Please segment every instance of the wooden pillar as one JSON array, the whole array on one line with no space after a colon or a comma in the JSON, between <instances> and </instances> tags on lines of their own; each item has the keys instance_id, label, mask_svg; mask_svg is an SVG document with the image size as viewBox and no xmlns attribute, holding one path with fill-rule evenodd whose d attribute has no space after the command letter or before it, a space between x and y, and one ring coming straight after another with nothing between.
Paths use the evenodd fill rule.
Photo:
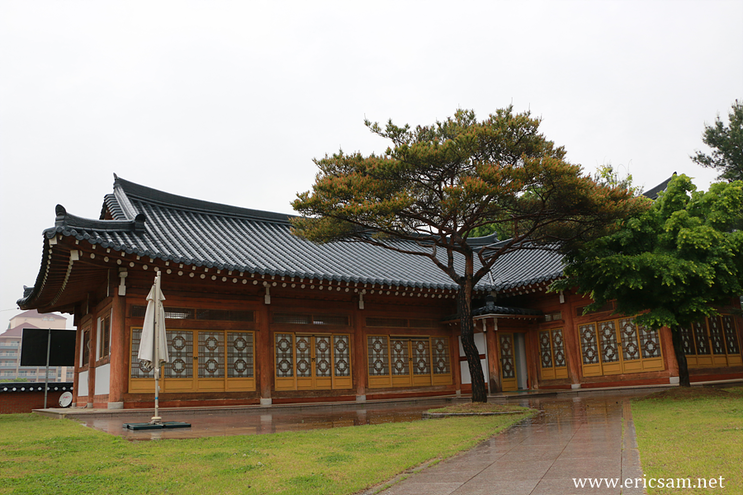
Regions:
<instances>
[{"instance_id":1,"label":"wooden pillar","mask_svg":"<svg viewBox=\"0 0 743 495\"><path fill-rule=\"evenodd\" d=\"M579 329L574 317L574 311L572 305L564 302L560 307L564 324L563 329L563 336L565 348L567 364L568 377L573 388L580 388L581 378L582 374L581 369L582 358L580 350L580 344ZM565 294L565 298L570 297Z\"/></svg>"},{"instance_id":2,"label":"wooden pillar","mask_svg":"<svg viewBox=\"0 0 743 495\"><path fill-rule=\"evenodd\" d=\"M364 316L364 312L356 306L353 311L353 323L354 327L353 340L353 362L352 366L353 372L353 380L356 385L356 398L357 402L361 402L366 401L366 388L368 384L368 371L366 357L366 337ZM351 303L357 304L355 300Z\"/></svg>"},{"instance_id":3,"label":"wooden pillar","mask_svg":"<svg viewBox=\"0 0 743 495\"><path fill-rule=\"evenodd\" d=\"M525 366L527 370L527 389L538 389L538 374L537 367L534 365L538 362L535 357L534 352L535 346L534 348L535 341L534 336L534 332L529 331L527 326L527 332L523 333L524 338L525 356L526 361Z\"/></svg>"},{"instance_id":4,"label":"wooden pillar","mask_svg":"<svg viewBox=\"0 0 743 495\"><path fill-rule=\"evenodd\" d=\"M123 399L123 395L127 390L129 371L129 348L128 344L129 340L125 323L126 317L126 301L125 296L118 295L118 290L113 297L111 312L112 318L110 332L111 345L110 356L110 384L108 404L108 409L120 409L124 407Z\"/></svg>"},{"instance_id":5,"label":"wooden pillar","mask_svg":"<svg viewBox=\"0 0 743 495\"><path fill-rule=\"evenodd\" d=\"M667 327L662 327L659 331L659 335L661 342L661 348L665 365L670 377L679 377L679 371L672 340L672 331Z\"/></svg>"},{"instance_id":6,"label":"wooden pillar","mask_svg":"<svg viewBox=\"0 0 743 495\"><path fill-rule=\"evenodd\" d=\"M485 335L487 359L488 365L488 377L490 389L490 393L497 393L501 391L499 375L499 363L497 350L496 333L496 318L486 320L486 327L487 331Z\"/></svg>"},{"instance_id":7,"label":"wooden pillar","mask_svg":"<svg viewBox=\"0 0 743 495\"><path fill-rule=\"evenodd\" d=\"M256 348L259 376L259 381L260 401L261 405L270 405L272 401L273 368L272 337L270 333L270 313L268 304L261 304L257 312L258 319L256 337Z\"/></svg>"}]
</instances>

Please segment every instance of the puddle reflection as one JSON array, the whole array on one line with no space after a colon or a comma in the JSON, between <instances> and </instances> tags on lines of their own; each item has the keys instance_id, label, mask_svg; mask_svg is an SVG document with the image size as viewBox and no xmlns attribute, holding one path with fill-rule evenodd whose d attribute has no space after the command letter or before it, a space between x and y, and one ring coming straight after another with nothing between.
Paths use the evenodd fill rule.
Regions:
<instances>
[{"instance_id":1,"label":"puddle reflection","mask_svg":"<svg viewBox=\"0 0 743 495\"><path fill-rule=\"evenodd\" d=\"M123 423L147 422L150 418L140 413L126 414L79 419L83 425L131 440L181 439L214 436L267 434L288 431L295 431L416 421L422 419L422 413L429 409L449 404L445 400L410 406L380 405L359 409L339 410L335 408L316 408L294 412L257 410L198 412L160 411L164 421L180 421L190 423L191 428L180 428L156 430L129 430L122 427Z\"/></svg>"}]
</instances>

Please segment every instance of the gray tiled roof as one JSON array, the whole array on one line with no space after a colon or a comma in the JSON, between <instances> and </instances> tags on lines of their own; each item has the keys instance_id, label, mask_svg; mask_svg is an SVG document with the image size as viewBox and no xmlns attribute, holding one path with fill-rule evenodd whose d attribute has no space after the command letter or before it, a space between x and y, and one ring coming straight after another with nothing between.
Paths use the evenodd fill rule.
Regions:
<instances>
[{"instance_id":1,"label":"gray tiled roof","mask_svg":"<svg viewBox=\"0 0 743 495\"><path fill-rule=\"evenodd\" d=\"M412 287L444 288L455 289L457 285L426 257L404 254L363 243L339 242L316 244L292 235L287 215L212 203L174 195L139 185L116 177L113 193L105 196L103 211L99 220L85 219L68 214L62 207L58 207L56 226L44 232L50 238L57 234L73 237L119 251L185 264L252 273L353 282L390 284ZM493 283L486 276L477 287L481 290L505 290L538 282L553 280L561 275L560 254L543 249L530 249L503 255L493 270ZM403 241L390 241L411 250L421 250L414 243ZM104 221L106 211L113 219Z\"/></svg>"}]
</instances>

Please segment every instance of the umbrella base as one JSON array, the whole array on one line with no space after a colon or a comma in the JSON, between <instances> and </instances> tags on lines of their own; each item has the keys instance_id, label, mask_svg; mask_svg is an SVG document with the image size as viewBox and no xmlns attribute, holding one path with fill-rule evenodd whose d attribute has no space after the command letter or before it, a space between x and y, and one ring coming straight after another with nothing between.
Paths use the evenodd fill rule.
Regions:
<instances>
[{"instance_id":1,"label":"umbrella base","mask_svg":"<svg viewBox=\"0 0 743 495\"><path fill-rule=\"evenodd\" d=\"M189 423L174 421L166 421L159 423L155 424L151 423L124 423L123 428L134 430L161 429L164 428L186 428L191 427L191 424Z\"/></svg>"}]
</instances>

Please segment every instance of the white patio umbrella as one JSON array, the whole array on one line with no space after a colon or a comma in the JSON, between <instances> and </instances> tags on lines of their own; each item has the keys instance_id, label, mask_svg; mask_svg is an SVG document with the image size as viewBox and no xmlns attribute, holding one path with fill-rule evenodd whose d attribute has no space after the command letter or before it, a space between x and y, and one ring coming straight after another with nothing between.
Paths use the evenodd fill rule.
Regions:
<instances>
[{"instance_id":1,"label":"white patio umbrella","mask_svg":"<svg viewBox=\"0 0 743 495\"><path fill-rule=\"evenodd\" d=\"M154 285L146 298L148 302L146 310L138 354L141 366L145 370L154 369L155 385L155 414L151 420L151 424L160 424L162 419L159 415L159 375L162 364L169 362L169 358L167 346L165 322L165 312L162 302L165 298L161 290L161 284L160 271L155 278Z\"/></svg>"}]
</instances>

